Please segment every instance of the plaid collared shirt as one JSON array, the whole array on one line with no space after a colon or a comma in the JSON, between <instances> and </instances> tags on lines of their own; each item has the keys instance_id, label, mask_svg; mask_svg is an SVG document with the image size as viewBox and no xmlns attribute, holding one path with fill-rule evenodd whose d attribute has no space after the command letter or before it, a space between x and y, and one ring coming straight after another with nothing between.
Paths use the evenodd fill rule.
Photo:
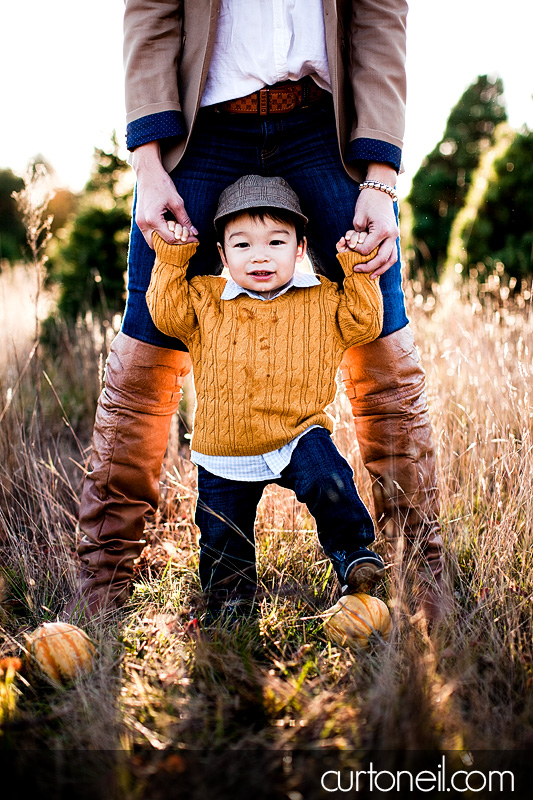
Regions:
<instances>
[{"instance_id":1,"label":"plaid collared shirt","mask_svg":"<svg viewBox=\"0 0 533 800\"><path fill-rule=\"evenodd\" d=\"M238 481L267 481L279 478L283 469L289 464L294 450L300 438L313 428L320 426L313 425L283 447L265 454L249 456L211 456L191 451L191 461L195 464L203 467L211 473L223 478ZM232 300L242 294L268 302L271 298L267 298L261 293L254 292L238 285L233 279L229 278L221 296L221 300ZM309 287L320 283L317 277L313 274L296 271L290 281L282 287L275 297L282 295L291 288Z\"/></svg>"}]
</instances>

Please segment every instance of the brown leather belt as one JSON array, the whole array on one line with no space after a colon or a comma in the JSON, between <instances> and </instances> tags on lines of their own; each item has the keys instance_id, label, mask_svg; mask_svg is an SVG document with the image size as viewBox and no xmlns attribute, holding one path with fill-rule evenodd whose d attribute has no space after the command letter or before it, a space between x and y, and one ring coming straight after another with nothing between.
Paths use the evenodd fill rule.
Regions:
<instances>
[{"instance_id":1,"label":"brown leather belt","mask_svg":"<svg viewBox=\"0 0 533 800\"><path fill-rule=\"evenodd\" d=\"M213 106L214 110L237 114L257 114L261 116L286 113L298 108L305 108L310 104L322 99L330 93L322 89L308 76L297 82L290 81L265 87L244 97L239 98L220 103Z\"/></svg>"}]
</instances>

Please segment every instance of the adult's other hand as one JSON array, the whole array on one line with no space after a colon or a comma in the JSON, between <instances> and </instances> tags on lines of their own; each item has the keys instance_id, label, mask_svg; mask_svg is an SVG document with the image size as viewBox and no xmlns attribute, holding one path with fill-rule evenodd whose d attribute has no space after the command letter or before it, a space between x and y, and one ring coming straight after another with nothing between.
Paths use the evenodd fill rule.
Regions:
<instances>
[{"instance_id":1,"label":"adult's other hand","mask_svg":"<svg viewBox=\"0 0 533 800\"><path fill-rule=\"evenodd\" d=\"M356 204L353 221L354 231L367 233L366 237L361 237L362 241L353 248L364 255L368 255L378 246L378 253L373 259L356 267L355 271L369 273L373 279L386 272L397 260L397 239L399 235L399 228L396 217L393 200L390 195L377 189L368 188L361 191ZM397 175L393 169L384 165L377 165L373 170L371 165L367 174L367 180L376 180L394 187Z\"/></svg>"},{"instance_id":2,"label":"adult's other hand","mask_svg":"<svg viewBox=\"0 0 533 800\"><path fill-rule=\"evenodd\" d=\"M133 154L132 163L137 176L135 220L149 246L153 250L152 239L152 234L154 230L169 244L175 243L174 233L168 229L168 217L173 217L177 223L190 230L189 241L196 241L198 232L189 217L182 198L178 192L171 178L162 165L159 144L156 140L136 148Z\"/></svg>"}]
</instances>

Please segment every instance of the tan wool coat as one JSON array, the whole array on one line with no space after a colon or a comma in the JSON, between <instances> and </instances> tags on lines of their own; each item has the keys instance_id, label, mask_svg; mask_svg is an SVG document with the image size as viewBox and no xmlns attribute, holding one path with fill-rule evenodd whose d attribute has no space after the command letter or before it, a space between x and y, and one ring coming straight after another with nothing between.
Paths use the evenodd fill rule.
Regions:
<instances>
[{"instance_id":1,"label":"tan wool coat","mask_svg":"<svg viewBox=\"0 0 533 800\"><path fill-rule=\"evenodd\" d=\"M344 155L348 143L357 138L375 139L402 148L405 107L405 32L407 9L406 0L323 0L326 42L340 152ZM198 111L215 42L220 0L125 0L124 62L125 66L127 123L133 122L151 114L168 111L183 111L188 134L184 139L163 141L163 163L168 172L178 164L186 148ZM357 181L363 177L354 165L345 163L346 171Z\"/></svg>"}]
</instances>

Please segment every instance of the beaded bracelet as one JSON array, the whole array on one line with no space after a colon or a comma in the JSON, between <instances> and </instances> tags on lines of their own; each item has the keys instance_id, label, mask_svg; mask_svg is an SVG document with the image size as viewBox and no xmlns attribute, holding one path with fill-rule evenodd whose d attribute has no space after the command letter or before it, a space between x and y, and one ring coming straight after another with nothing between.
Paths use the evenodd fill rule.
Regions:
<instances>
[{"instance_id":1,"label":"beaded bracelet","mask_svg":"<svg viewBox=\"0 0 533 800\"><path fill-rule=\"evenodd\" d=\"M368 189L376 189L386 193L391 197L394 202L398 201L398 197L394 187L381 182L370 180L366 180L359 185L359 190Z\"/></svg>"}]
</instances>

